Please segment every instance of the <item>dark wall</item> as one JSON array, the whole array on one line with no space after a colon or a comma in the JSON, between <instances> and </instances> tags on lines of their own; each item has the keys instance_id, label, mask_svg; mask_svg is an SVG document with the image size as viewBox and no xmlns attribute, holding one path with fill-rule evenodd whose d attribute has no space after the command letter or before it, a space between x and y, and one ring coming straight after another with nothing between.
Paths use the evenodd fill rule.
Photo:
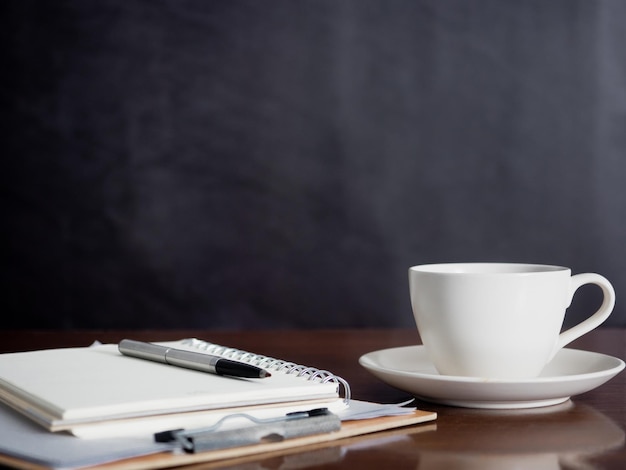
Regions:
<instances>
[{"instance_id":1,"label":"dark wall","mask_svg":"<svg viewBox=\"0 0 626 470\"><path fill-rule=\"evenodd\" d=\"M361 1L13 1L1 3L2 68L0 90L3 137L0 197L3 220L1 308L4 327L199 327L246 328L414 325L408 299L407 268L415 264L445 261L517 261L567 265L575 272L598 271L615 283L618 306L608 325L626 325L620 294L626 291L626 47L626 4L618 1ZM583 290L571 310L570 324L595 307L599 295L591 288Z\"/></svg>"}]
</instances>

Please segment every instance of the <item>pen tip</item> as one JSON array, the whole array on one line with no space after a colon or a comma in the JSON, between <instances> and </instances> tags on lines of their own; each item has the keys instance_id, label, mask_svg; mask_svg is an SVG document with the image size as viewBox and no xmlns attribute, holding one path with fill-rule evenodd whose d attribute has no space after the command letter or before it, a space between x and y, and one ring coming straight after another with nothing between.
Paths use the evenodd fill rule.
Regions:
<instances>
[{"instance_id":1,"label":"pen tip","mask_svg":"<svg viewBox=\"0 0 626 470\"><path fill-rule=\"evenodd\" d=\"M271 377L271 373L265 370L263 370L259 373L259 377L262 378Z\"/></svg>"}]
</instances>

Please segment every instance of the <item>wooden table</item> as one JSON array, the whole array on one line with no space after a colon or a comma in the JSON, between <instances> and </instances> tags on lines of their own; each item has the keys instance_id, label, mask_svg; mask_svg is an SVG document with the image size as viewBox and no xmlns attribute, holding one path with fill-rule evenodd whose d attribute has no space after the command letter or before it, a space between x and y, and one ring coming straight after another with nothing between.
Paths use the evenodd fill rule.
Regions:
<instances>
[{"instance_id":1,"label":"wooden table","mask_svg":"<svg viewBox=\"0 0 626 470\"><path fill-rule=\"evenodd\" d=\"M562 405L523 411L493 411L456 408L417 402L419 408L438 412L438 419L427 429L416 426L381 434L376 434L315 449L302 448L293 454L275 456L258 456L243 462L225 462L193 468L390 468L399 469L458 468L479 469L525 468L542 469L581 468L626 469L625 431L626 427L626 372L622 372L607 383ZM0 353L53 347L88 346L94 341L115 342L127 337L147 341L175 340L185 337L195 337L333 371L349 381L355 398L381 402L399 402L411 397L407 393L393 388L378 380L358 364L360 355L380 349L418 344L419 338L414 330L354 330L272 331L246 331L242 332L199 330L131 331L0 331ZM599 352L626 359L626 329L600 328L573 343L569 347Z\"/></svg>"}]
</instances>

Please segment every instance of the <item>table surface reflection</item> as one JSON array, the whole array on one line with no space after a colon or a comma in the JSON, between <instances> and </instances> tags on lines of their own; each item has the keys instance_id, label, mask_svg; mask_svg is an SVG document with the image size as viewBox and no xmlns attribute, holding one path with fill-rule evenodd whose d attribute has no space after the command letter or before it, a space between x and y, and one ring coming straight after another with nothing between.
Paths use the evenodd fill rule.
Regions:
<instances>
[{"instance_id":1,"label":"table surface reflection","mask_svg":"<svg viewBox=\"0 0 626 470\"><path fill-rule=\"evenodd\" d=\"M511 469L515 468L552 469L624 469L626 464L625 432L626 428L626 372L622 372L602 386L559 405L526 410L478 410L449 407L418 401L419 408L438 412L436 422L336 442L319 448L301 448L281 455L259 456L240 460L201 465L194 468L283 469L313 468L476 469ZM342 330L283 330L261 331L161 330L121 331L101 330L79 331L0 331L0 353L55 347L87 346L95 341L116 342L124 338L152 341L174 340L186 337L196 337L217 343L330 370L349 380L354 398L387 403L406 401L411 395L392 387L375 378L358 363L359 356L379 349L420 344L416 330L370 329L346 329ZM599 352L626 359L626 329L600 328L575 341L567 347Z\"/></svg>"}]
</instances>

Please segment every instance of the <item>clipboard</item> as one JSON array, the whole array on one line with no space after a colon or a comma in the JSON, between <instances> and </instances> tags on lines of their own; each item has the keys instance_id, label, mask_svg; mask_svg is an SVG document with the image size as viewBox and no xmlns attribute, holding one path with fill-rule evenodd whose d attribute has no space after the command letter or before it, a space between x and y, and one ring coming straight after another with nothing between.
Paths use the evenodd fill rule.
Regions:
<instances>
[{"instance_id":1,"label":"clipboard","mask_svg":"<svg viewBox=\"0 0 626 470\"><path fill-rule=\"evenodd\" d=\"M242 447L187 454L170 453L146 456L101 467L95 467L94 470L148 470L203 463L218 462L225 464L231 459L239 459L253 456L257 459L261 454L274 455L280 455L286 452L294 451L303 452L313 447L319 447L334 444L339 445L342 440L415 425L424 423L435 419L435 413L416 411L410 415L374 418L366 420L342 422L340 430L331 433L317 434L285 440L279 442L263 443ZM434 422L432 425L420 426L416 428L423 432L437 430Z\"/></svg>"},{"instance_id":2,"label":"clipboard","mask_svg":"<svg viewBox=\"0 0 626 470\"><path fill-rule=\"evenodd\" d=\"M323 446L348 438L430 422L436 419L436 413L418 410L406 415L392 416L342 422L338 430L289 438L272 442L260 442L256 444L189 453L181 451L180 444L173 442L156 442L134 441L127 439L112 439L91 441L79 439L73 436L56 434L47 432L9 408L0 405L0 440L7 428L12 426L15 437L20 440L25 451L6 453L7 441L0 443L0 463L18 469L32 470L86 468L97 470L144 470L157 469L210 462L224 461L267 453L276 454L304 450L310 446ZM419 426L418 429L425 431L436 429L435 423L427 426ZM54 454L46 454L45 447L54 449Z\"/></svg>"}]
</instances>

